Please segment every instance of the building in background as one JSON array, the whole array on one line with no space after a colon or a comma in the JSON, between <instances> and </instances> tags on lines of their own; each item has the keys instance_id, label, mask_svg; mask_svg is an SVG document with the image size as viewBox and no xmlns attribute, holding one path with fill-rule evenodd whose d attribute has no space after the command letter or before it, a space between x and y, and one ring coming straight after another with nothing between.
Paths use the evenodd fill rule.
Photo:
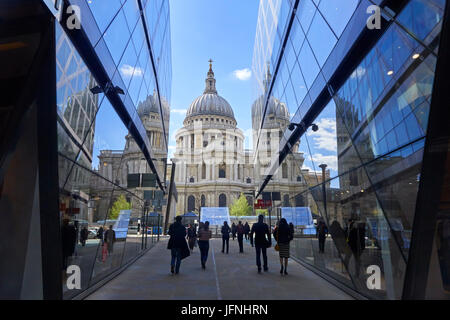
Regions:
<instances>
[{"instance_id":1,"label":"building in background","mask_svg":"<svg viewBox=\"0 0 450 320\"><path fill-rule=\"evenodd\" d=\"M168 1L115 0L111 1L49 1L7 1L0 2L1 42L5 44L0 51L2 67L1 84L11 93L1 103L0 209L3 217L1 242L12 245L1 252L4 263L0 263L0 299L68 299L84 295L138 257L157 241L165 218L164 204L174 201L174 197L168 195L170 182L166 180L167 150L170 110L171 76L170 14ZM66 268L77 265L81 276L80 287L68 287ZM80 11L71 11L69 5L76 5Z\"/></svg>"},{"instance_id":2,"label":"building in background","mask_svg":"<svg viewBox=\"0 0 450 320\"><path fill-rule=\"evenodd\" d=\"M265 134L266 158L262 163L253 163L253 150L244 150L244 135L242 130L238 128L232 107L225 99L218 94L211 62L205 81L205 88L204 93L193 101L186 114L183 127L176 132L176 150L174 154L174 160L177 164L175 179L179 196L176 213L180 215L189 212L199 212L201 207L230 207L243 193L247 198L249 205L253 207L255 189L260 182L260 175L256 172L263 167L269 165L270 153L275 154L278 150L281 133L289 124L289 115L285 104L272 96L268 112L270 121L265 124L264 130ZM304 175L308 181L314 174L298 166L303 160L303 155L294 151L273 179L273 190L281 193L281 204L289 206L290 197L298 205L302 205L299 198L294 196L304 190L304 186L298 182ZM267 80L271 77L269 70L267 70ZM256 102L252 110L252 117L255 108Z\"/></svg>"},{"instance_id":3,"label":"building in background","mask_svg":"<svg viewBox=\"0 0 450 320\"><path fill-rule=\"evenodd\" d=\"M330 236L326 242L325 253L319 252L318 240L297 237L292 245L295 257L327 274L363 296L376 299L425 298L449 298L448 289L449 256L440 248L447 243L448 210L445 204L445 181L436 179L437 167L446 176L445 147L441 158L430 152L434 142L444 138L446 125L434 128L429 122L445 117L443 91L432 91L439 72L436 67L449 48L438 44L444 26L445 0L369 1L261 0L254 49L253 65L255 97L259 97L254 114L255 163L266 159L263 127L271 121L272 96L278 97L286 106L291 126L284 129L278 155L272 159L259 178L258 195L276 185L271 179L273 173L299 152L305 160L297 163L298 168L311 167L315 173L323 166L329 172L324 180L319 176L310 184L306 184L299 195L310 200L307 204L315 215L322 217L328 226ZM368 8L376 2L381 7L381 29L367 28ZM381 272L380 287L368 287L367 282L371 273L366 272L369 266L377 266ZM267 63L273 71L273 78L267 83Z\"/></svg>"}]
</instances>

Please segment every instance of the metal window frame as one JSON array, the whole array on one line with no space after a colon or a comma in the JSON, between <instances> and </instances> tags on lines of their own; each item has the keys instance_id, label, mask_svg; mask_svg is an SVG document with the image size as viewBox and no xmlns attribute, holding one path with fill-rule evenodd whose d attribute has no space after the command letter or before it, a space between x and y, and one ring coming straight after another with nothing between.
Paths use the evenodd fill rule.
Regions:
<instances>
[{"instance_id":1,"label":"metal window frame","mask_svg":"<svg viewBox=\"0 0 450 320\"><path fill-rule=\"evenodd\" d=\"M425 299L433 245L435 235L437 218L440 203L441 193L444 182L447 158L450 150L450 127L448 123L450 116L450 109L445 107L450 99L450 82L448 82L448 74L450 74L450 62L448 58L450 54L450 1L447 0L443 18L439 49L433 86L424 152L415 212L408 261L405 275L402 299L407 300Z\"/></svg>"}]
</instances>

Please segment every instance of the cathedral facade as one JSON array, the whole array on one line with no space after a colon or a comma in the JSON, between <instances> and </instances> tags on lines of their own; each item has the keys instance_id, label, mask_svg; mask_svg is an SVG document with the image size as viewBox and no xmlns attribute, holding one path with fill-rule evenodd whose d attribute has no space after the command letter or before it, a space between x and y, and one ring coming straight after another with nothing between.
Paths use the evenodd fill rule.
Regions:
<instances>
[{"instance_id":1,"label":"cathedral facade","mask_svg":"<svg viewBox=\"0 0 450 320\"><path fill-rule=\"evenodd\" d=\"M176 149L173 160L176 164L175 180L178 193L178 199L176 211L177 215L193 211L198 213L201 207L229 207L239 198L241 193L245 194L249 204L253 206L255 192L260 184L263 174L278 151L279 142L283 133L289 124L290 117L287 105L274 97L270 97L265 116L269 119L265 124L260 137L260 143L267 147L256 158L253 151L244 149L244 132L238 128L232 107L225 99L218 94L216 87L216 81L211 63L205 82L205 89L202 95L193 101L187 111L182 127L176 132ZM298 152L298 143L292 152L276 172L265 191L273 191L280 192L281 198L280 206L306 206L309 201L298 196L304 189L309 177L317 178L317 173L311 173L301 168L304 160L303 154ZM254 135L258 131L257 114L257 101L252 106L252 124ZM270 73L268 69L266 77L266 83L270 82ZM255 135L253 139L255 145L256 139Z\"/></svg>"}]
</instances>

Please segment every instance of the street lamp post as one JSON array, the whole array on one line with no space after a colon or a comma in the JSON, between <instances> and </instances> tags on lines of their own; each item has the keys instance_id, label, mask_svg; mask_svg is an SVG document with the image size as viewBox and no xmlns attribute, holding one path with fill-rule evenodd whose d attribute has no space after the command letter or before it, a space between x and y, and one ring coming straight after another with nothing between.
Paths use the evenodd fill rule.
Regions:
<instances>
[{"instance_id":1,"label":"street lamp post","mask_svg":"<svg viewBox=\"0 0 450 320\"><path fill-rule=\"evenodd\" d=\"M148 248L147 247L148 233L148 213L150 205L150 202L147 200L145 200L144 210L145 212L145 240L144 249Z\"/></svg>"},{"instance_id":2,"label":"street lamp post","mask_svg":"<svg viewBox=\"0 0 450 320\"><path fill-rule=\"evenodd\" d=\"M328 218L327 210L326 195L326 188L325 184L326 176L326 169L327 165L326 164L322 164L318 166L322 169L322 190L323 194L324 210L325 217Z\"/></svg>"}]
</instances>

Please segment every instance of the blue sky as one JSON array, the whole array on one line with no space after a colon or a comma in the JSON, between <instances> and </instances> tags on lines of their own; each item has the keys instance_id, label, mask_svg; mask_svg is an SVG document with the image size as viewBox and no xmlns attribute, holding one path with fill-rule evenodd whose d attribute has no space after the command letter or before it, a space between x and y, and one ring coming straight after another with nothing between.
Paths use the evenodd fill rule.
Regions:
<instances>
[{"instance_id":1,"label":"blue sky","mask_svg":"<svg viewBox=\"0 0 450 320\"><path fill-rule=\"evenodd\" d=\"M188 109L192 101L203 93L204 87L204 81L209 67L208 60L212 58L218 93L228 101L233 109L238 123L238 127L244 131L251 129L252 79L248 77L248 72L239 73L241 80L236 76L235 71L247 69L251 70L254 43L259 4L258 0L228 0L224 1L210 0L170 0L171 20L172 54L172 87L170 133L169 147L175 145L174 137L176 130L182 127L182 123L185 117L184 110ZM175 149L169 148L169 158L173 153Z\"/></svg>"}]
</instances>

